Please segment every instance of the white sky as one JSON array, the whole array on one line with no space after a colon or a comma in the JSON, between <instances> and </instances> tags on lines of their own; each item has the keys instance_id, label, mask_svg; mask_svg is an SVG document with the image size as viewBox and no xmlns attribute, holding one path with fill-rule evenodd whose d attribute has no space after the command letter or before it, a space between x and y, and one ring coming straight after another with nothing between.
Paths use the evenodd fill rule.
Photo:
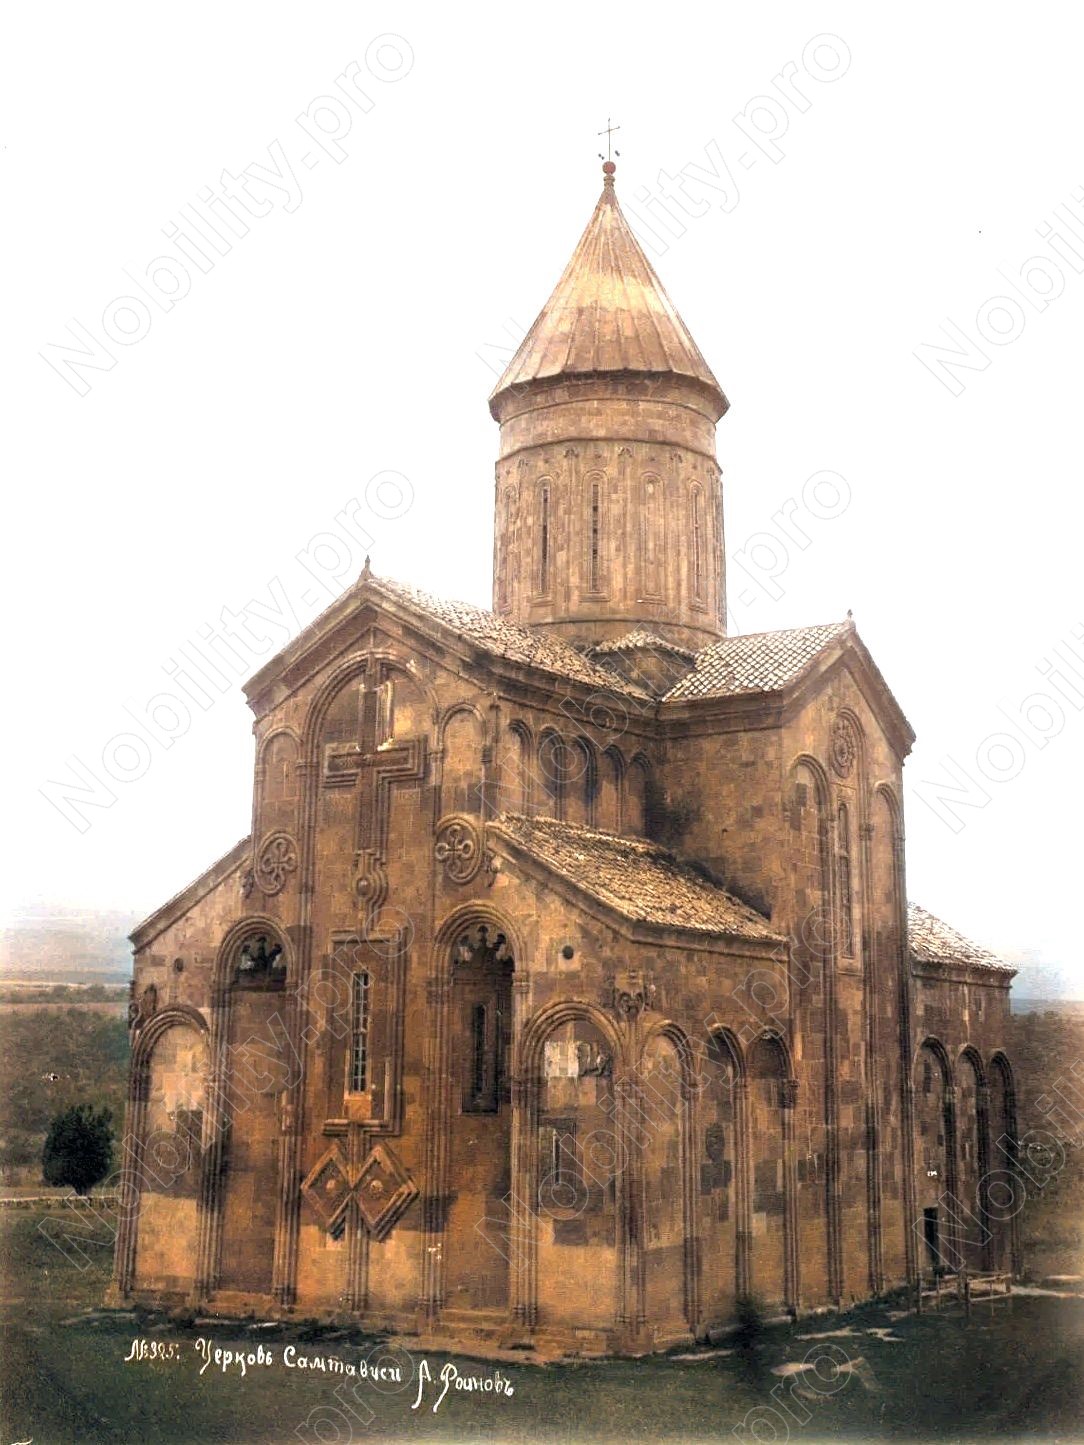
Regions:
<instances>
[{"instance_id":1,"label":"white sky","mask_svg":"<svg viewBox=\"0 0 1084 1445\"><path fill-rule=\"evenodd\" d=\"M619 196L647 221L664 173L686 176L684 231L646 248L733 404L719 431L729 550L741 550L822 469L846 478L851 503L835 518L803 518L807 537L771 586L730 569L737 631L836 620L848 609L920 737L907 767L910 894L975 938L1009 954L1029 951L1084 995L1076 928L1084 693L1079 572L1082 275L1062 260L1063 290L1033 308L998 271L1052 250L1037 231L1077 194L1078 266L1084 271L1080 12L1073 7L800 5L460 7L320 5L20 7L8 15L2 61L7 499L6 913L94 907L150 911L249 830L251 718L234 684L169 747L149 743L145 769L79 832L38 791L46 779L70 779L72 757L107 782L102 750L169 681L162 669L224 609L288 596L302 623L329 600L295 558L380 471L407 477L414 504L397 518L368 517L375 570L488 605L495 435L485 402L500 360L546 299L598 196L598 129L615 116ZM113 351L112 370L82 370L82 397L40 358L76 322L105 345L102 313L140 280L200 192L256 163L272 178L284 155L296 178L290 191L251 181L249 228L167 313L151 305L149 334ZM1072 641L1078 691L1056 736L997 748L1006 709L1051 683L1036 670ZM914 357L948 318L990 357L984 370L959 370L956 396ZM953 832L914 791L923 779L946 779L948 757L989 797ZM1018 313L984 310L980 326L1023 328L1010 343L982 341L975 314L995 295L1018 297ZM734 120L764 93L776 100L743 123L779 133L758 147ZM297 122L342 130L337 162ZM846 73L824 79L833 54L807 42L829 33ZM367 101L335 88L353 61ZM772 88L790 61L802 99Z\"/></svg>"}]
</instances>

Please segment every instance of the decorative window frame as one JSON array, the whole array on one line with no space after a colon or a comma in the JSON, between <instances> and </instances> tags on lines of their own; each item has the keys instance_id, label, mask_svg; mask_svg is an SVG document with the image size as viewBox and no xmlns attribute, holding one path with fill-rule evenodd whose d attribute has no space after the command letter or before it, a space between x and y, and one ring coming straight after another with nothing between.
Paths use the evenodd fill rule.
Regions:
<instances>
[{"instance_id":1,"label":"decorative window frame","mask_svg":"<svg viewBox=\"0 0 1084 1445\"><path fill-rule=\"evenodd\" d=\"M323 1056L325 1110L322 1133L329 1136L346 1135L351 1124L360 1125L377 1134L396 1134L401 1131L405 985L409 959L407 931L402 928L360 938L356 931L332 932L323 965L320 991L314 993L314 979L309 983L309 1026L317 1029L319 1041L314 1052ZM360 973L367 973L366 1086L364 1093L352 1090L355 990L354 978ZM341 1000L346 1009L345 1026L337 1026L331 1013Z\"/></svg>"},{"instance_id":2,"label":"decorative window frame","mask_svg":"<svg viewBox=\"0 0 1084 1445\"><path fill-rule=\"evenodd\" d=\"M537 480L534 489L535 519L537 530L533 564L534 577L533 600L542 601L551 599L553 595L556 523L557 509L557 490L555 479L548 474Z\"/></svg>"}]
</instances>

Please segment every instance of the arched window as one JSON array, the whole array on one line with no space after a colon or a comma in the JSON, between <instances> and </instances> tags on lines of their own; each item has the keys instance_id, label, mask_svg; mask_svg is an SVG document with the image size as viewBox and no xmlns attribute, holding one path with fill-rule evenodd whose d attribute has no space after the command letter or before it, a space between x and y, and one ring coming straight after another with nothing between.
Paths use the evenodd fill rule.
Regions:
<instances>
[{"instance_id":1,"label":"arched window","mask_svg":"<svg viewBox=\"0 0 1084 1445\"><path fill-rule=\"evenodd\" d=\"M694 601L700 602L704 600L703 549L702 522L702 491L698 485L692 490L692 591Z\"/></svg>"},{"instance_id":2,"label":"arched window","mask_svg":"<svg viewBox=\"0 0 1084 1445\"><path fill-rule=\"evenodd\" d=\"M644 598L658 599L662 597L662 557L664 542L663 483L657 474L647 474L643 477L640 516L641 587Z\"/></svg>"},{"instance_id":3,"label":"arched window","mask_svg":"<svg viewBox=\"0 0 1084 1445\"><path fill-rule=\"evenodd\" d=\"M491 944L489 926L484 924L463 934L454 951L454 992L453 1011L458 1039L455 1067L463 1114L497 1114L510 1103L507 1057L511 1042L511 991L514 966L504 934L498 933ZM481 1136L473 1135L471 1145Z\"/></svg>"},{"instance_id":4,"label":"arched window","mask_svg":"<svg viewBox=\"0 0 1084 1445\"><path fill-rule=\"evenodd\" d=\"M368 1087L369 1077L370 974L364 970L353 973L351 983L351 1044L349 1058L349 1092L355 1094L365 1093Z\"/></svg>"},{"instance_id":5,"label":"arched window","mask_svg":"<svg viewBox=\"0 0 1084 1445\"><path fill-rule=\"evenodd\" d=\"M471 1092L475 1099L480 1099L485 1095L487 1087L487 1008L484 1003L477 1003L473 1006L471 1018Z\"/></svg>"},{"instance_id":6,"label":"arched window","mask_svg":"<svg viewBox=\"0 0 1084 1445\"><path fill-rule=\"evenodd\" d=\"M498 560L497 564L498 582L498 608L505 609L509 604L509 566L512 543L512 515L513 491L509 489L503 493L503 512L502 523L498 530Z\"/></svg>"},{"instance_id":7,"label":"arched window","mask_svg":"<svg viewBox=\"0 0 1084 1445\"><path fill-rule=\"evenodd\" d=\"M602 554L603 506L602 478L596 474L588 478L587 491L586 540L587 544L587 592L595 594L603 592L603 558Z\"/></svg>"},{"instance_id":8,"label":"arched window","mask_svg":"<svg viewBox=\"0 0 1084 1445\"><path fill-rule=\"evenodd\" d=\"M544 594L549 591L550 581L551 549L552 545L551 490L548 482L541 485L539 499L539 591Z\"/></svg>"},{"instance_id":9,"label":"arched window","mask_svg":"<svg viewBox=\"0 0 1084 1445\"><path fill-rule=\"evenodd\" d=\"M849 818L847 806L840 804L837 817L837 838L840 914L840 934L842 953L848 957L854 957L855 945Z\"/></svg>"}]
</instances>

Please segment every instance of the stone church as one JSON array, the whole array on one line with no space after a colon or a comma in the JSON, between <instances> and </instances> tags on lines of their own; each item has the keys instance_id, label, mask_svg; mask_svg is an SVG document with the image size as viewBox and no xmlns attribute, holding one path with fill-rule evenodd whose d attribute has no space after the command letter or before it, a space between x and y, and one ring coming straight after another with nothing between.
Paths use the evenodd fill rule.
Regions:
<instances>
[{"instance_id":1,"label":"stone church","mask_svg":"<svg viewBox=\"0 0 1084 1445\"><path fill-rule=\"evenodd\" d=\"M851 620L752 635L726 636L722 488L715 433L729 402L622 215L608 161L601 197L558 284L488 401L497 426L492 610L443 600L364 570L356 582L246 685L256 740L251 833L134 930L131 1082L112 1301L194 1306L203 1313L323 1319L480 1345L643 1353L724 1329L746 1296L773 1314L847 1305L947 1268L1009 1272L1018 1267L1016 1231L989 1185L1015 1171L1014 1074L1004 1051L1012 970L906 899L901 773L914 733Z\"/></svg>"}]
</instances>

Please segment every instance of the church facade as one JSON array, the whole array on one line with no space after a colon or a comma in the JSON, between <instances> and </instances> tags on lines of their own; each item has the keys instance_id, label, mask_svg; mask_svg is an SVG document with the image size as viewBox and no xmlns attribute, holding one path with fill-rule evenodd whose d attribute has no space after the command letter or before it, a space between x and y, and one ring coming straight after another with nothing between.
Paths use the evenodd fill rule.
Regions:
<instances>
[{"instance_id":1,"label":"church facade","mask_svg":"<svg viewBox=\"0 0 1084 1445\"><path fill-rule=\"evenodd\" d=\"M499 428L492 611L445 601L364 571L355 584L246 685L257 737L251 834L134 931L131 1084L112 1300L192 1306L205 1313L347 1320L413 1335L596 1352L644 1353L724 1329L746 1296L773 1312L848 1305L944 1268L1017 1269L1014 1227L989 1182L1015 1170L1015 1092L1005 1041L1012 970L906 899L901 772L914 735L852 622L726 637L722 493L714 436L729 403L622 216L608 162L602 196L562 278L489 400Z\"/></svg>"}]
</instances>

